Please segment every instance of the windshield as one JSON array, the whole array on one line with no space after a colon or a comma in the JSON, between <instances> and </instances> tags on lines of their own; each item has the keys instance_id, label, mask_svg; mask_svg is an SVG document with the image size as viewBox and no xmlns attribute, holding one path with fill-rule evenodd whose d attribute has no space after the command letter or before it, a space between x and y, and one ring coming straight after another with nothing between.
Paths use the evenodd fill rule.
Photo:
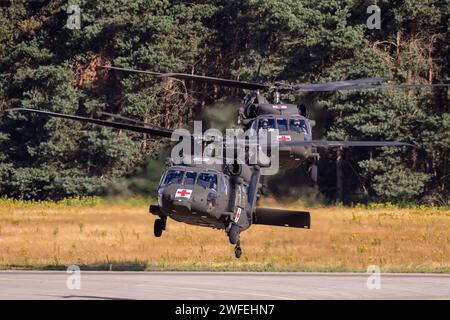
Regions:
<instances>
[{"instance_id":1,"label":"windshield","mask_svg":"<svg viewBox=\"0 0 450 320\"><path fill-rule=\"evenodd\" d=\"M172 183L176 183L180 184L182 181L183 176L184 172L183 170L169 170L164 180L163 185L171 184Z\"/></svg>"},{"instance_id":2,"label":"windshield","mask_svg":"<svg viewBox=\"0 0 450 320\"><path fill-rule=\"evenodd\" d=\"M261 118L259 121L259 129L262 130L267 130L274 129L275 127L275 119L271 118Z\"/></svg>"},{"instance_id":3,"label":"windshield","mask_svg":"<svg viewBox=\"0 0 450 320\"><path fill-rule=\"evenodd\" d=\"M186 172L185 177L184 184L187 185L194 185L196 180L197 174L196 172Z\"/></svg>"},{"instance_id":4,"label":"windshield","mask_svg":"<svg viewBox=\"0 0 450 320\"><path fill-rule=\"evenodd\" d=\"M306 123L304 119L296 118L291 118L289 123L290 129L291 130L295 132L302 133L308 133Z\"/></svg>"},{"instance_id":5,"label":"windshield","mask_svg":"<svg viewBox=\"0 0 450 320\"><path fill-rule=\"evenodd\" d=\"M278 118L277 121L278 130L281 132L287 132L288 130L288 123L287 119L283 118Z\"/></svg>"},{"instance_id":6,"label":"windshield","mask_svg":"<svg viewBox=\"0 0 450 320\"><path fill-rule=\"evenodd\" d=\"M217 175L215 174L209 173L203 172L205 173L201 173L198 177L197 184L206 188L210 188L216 190L217 190Z\"/></svg>"}]
</instances>

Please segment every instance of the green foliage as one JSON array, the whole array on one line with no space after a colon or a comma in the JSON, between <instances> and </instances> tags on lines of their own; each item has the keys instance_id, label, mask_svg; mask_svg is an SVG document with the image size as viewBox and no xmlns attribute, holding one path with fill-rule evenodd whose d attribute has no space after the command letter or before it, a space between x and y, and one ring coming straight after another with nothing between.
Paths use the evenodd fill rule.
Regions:
<instances>
[{"instance_id":1,"label":"green foliage","mask_svg":"<svg viewBox=\"0 0 450 320\"><path fill-rule=\"evenodd\" d=\"M175 3L167 1L119 1L115 3L83 1L77 2L82 9L82 30L70 30L65 28L67 3L60 1L44 1L31 3L11 1L0 9L0 21L4 21L1 34L2 40L0 58L0 79L1 107L23 107L69 113L89 114L107 111L142 118L153 124L171 126L185 122L190 106L179 84L163 87L152 79L123 74L99 74L95 68L99 65L110 63L159 71L181 71L194 62L200 43L208 32L202 21L214 7L208 5ZM159 149L159 141L149 140L142 146L142 135L124 133L108 129L34 115L8 114L0 118L0 172L2 179L0 183L0 194L23 199L55 199L77 195L107 194L114 191L121 183L119 178L139 168L146 154Z\"/></svg>"},{"instance_id":2,"label":"green foliage","mask_svg":"<svg viewBox=\"0 0 450 320\"><path fill-rule=\"evenodd\" d=\"M380 175L375 176L372 183L376 194L380 196L383 201L409 201L415 198L424 191L425 184L428 179L428 175L420 172L413 172L409 169L405 168L400 169L397 168L387 171Z\"/></svg>"},{"instance_id":3,"label":"green foliage","mask_svg":"<svg viewBox=\"0 0 450 320\"><path fill-rule=\"evenodd\" d=\"M149 76L97 70L97 66L111 64L163 72L186 72L254 81L257 65L262 59L261 80L282 80L288 83L337 80L374 76L385 76L400 82L404 81L421 83L449 81L448 1L433 0L377 1L382 11L382 30L368 30L366 8L374 1L358 0L297 1L293 0L201 0L76 1L47 0L43 1L4 1L0 10L0 109L23 107L92 116L101 112L119 113L156 125L170 127L185 125L208 104L239 95L238 90L176 81L160 82ZM294 102L304 101L324 107L324 122L318 122L317 132L323 132L328 139L399 140L415 143L418 149L349 149L344 151L344 193L347 201L376 200L409 201L426 194L450 195L450 120L447 91L437 90L372 90L361 92L352 91L318 96L306 95L301 96L285 95L284 100ZM0 119L0 195L24 199L56 199L73 196L121 193L150 193L157 183L166 144L157 139L135 134L35 115L3 114ZM320 190L332 199L335 192L334 151L325 151L322 155L319 182ZM78 4L82 10L82 30L71 30L64 27L67 17L66 9L69 4ZM210 123L224 125L225 113L219 118L214 110L206 114Z\"/></svg>"}]
</instances>

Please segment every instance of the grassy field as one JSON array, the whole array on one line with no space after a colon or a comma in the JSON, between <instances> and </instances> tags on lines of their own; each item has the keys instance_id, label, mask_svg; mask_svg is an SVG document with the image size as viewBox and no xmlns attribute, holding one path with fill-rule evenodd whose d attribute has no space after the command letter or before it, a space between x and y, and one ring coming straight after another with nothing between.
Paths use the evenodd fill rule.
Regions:
<instances>
[{"instance_id":1,"label":"grassy field","mask_svg":"<svg viewBox=\"0 0 450 320\"><path fill-rule=\"evenodd\" d=\"M373 205L368 208L323 207L311 208L312 228L308 230L277 227L255 226L242 234L241 239L244 253L240 260L235 259L233 249L223 231L185 225L172 220L168 220L168 230L158 239L153 237L153 217L148 212L147 205L141 200L109 203L98 199L70 200L57 203L32 203L0 199L0 268L61 269L70 264L79 264L83 269L128 270L204 270L293 271L366 271L367 265L379 265L383 272L450 272L450 210L424 207L401 209L388 205ZM274 200L266 200L265 206L279 206ZM304 209L300 204L294 205L290 208Z\"/></svg>"}]
</instances>

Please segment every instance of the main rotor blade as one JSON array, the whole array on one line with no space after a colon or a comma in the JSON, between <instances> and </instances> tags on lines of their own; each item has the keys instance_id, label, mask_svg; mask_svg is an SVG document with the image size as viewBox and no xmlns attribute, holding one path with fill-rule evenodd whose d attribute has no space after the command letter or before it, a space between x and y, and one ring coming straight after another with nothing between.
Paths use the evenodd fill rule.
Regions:
<instances>
[{"instance_id":1,"label":"main rotor blade","mask_svg":"<svg viewBox=\"0 0 450 320\"><path fill-rule=\"evenodd\" d=\"M358 90L375 89L379 89L400 88L415 88L436 87L450 87L450 84L386 84L382 85L371 85L353 86L345 87L338 90Z\"/></svg>"},{"instance_id":2,"label":"main rotor blade","mask_svg":"<svg viewBox=\"0 0 450 320\"><path fill-rule=\"evenodd\" d=\"M292 87L295 92L311 92L309 91L318 92L334 91L349 90L357 90L378 89L401 88L411 88L434 87L449 87L450 84L394 84L372 85L361 85L343 84L346 82L342 82L342 84L338 83L325 84L313 84L297 85Z\"/></svg>"},{"instance_id":3,"label":"main rotor blade","mask_svg":"<svg viewBox=\"0 0 450 320\"><path fill-rule=\"evenodd\" d=\"M383 82L389 80L389 78L381 77L376 77L372 78L364 78L349 80L340 81L323 83L311 84L305 84L293 85L290 89L296 92L322 91L332 91L339 90L346 87L354 86L358 84L370 83L379 82Z\"/></svg>"},{"instance_id":4,"label":"main rotor blade","mask_svg":"<svg viewBox=\"0 0 450 320\"><path fill-rule=\"evenodd\" d=\"M190 80L209 83L238 88L253 90L265 90L274 88L280 91L309 92L323 92L347 90L387 89L394 88L412 88L435 87L449 87L450 84L402 84L366 85L367 83L382 82L389 80L389 78L383 77L362 78L358 79L321 83L311 83L292 85L286 84L279 82L271 84L264 84L227 79L181 73L163 73L119 67L107 66L99 66L99 68L154 75L159 78L165 78L170 77L183 80Z\"/></svg>"},{"instance_id":5,"label":"main rotor blade","mask_svg":"<svg viewBox=\"0 0 450 320\"><path fill-rule=\"evenodd\" d=\"M332 82L328 82L328 84L344 85L351 84L360 84L365 83L384 82L390 80L389 78L385 77L369 77L367 78L361 78L349 80L338 81Z\"/></svg>"},{"instance_id":6,"label":"main rotor blade","mask_svg":"<svg viewBox=\"0 0 450 320\"><path fill-rule=\"evenodd\" d=\"M119 115L105 112L101 112L100 116L105 116L114 118L124 120L129 122L133 122L133 123L145 126L149 125L148 124L142 121L134 119ZM163 128L162 128L160 129L165 129Z\"/></svg>"},{"instance_id":7,"label":"main rotor blade","mask_svg":"<svg viewBox=\"0 0 450 320\"><path fill-rule=\"evenodd\" d=\"M220 85L233 87L245 89L255 90L266 89L270 88L271 85L254 83L250 82L246 82L221 78L188 74L180 73L164 73L158 76L158 78L165 78L169 77L184 80L190 80L202 82L218 84Z\"/></svg>"},{"instance_id":8,"label":"main rotor blade","mask_svg":"<svg viewBox=\"0 0 450 320\"><path fill-rule=\"evenodd\" d=\"M5 111L14 112L16 111L21 112L36 113L56 117L72 120L74 120L86 123L91 123L95 124L114 128L127 130L135 132L139 132L162 137L171 138L173 130L160 128L160 129L151 128L146 126L133 125L129 124L119 123L121 122L108 121L97 119L79 116L52 112L33 109L23 108L6 109Z\"/></svg>"},{"instance_id":9,"label":"main rotor blade","mask_svg":"<svg viewBox=\"0 0 450 320\"><path fill-rule=\"evenodd\" d=\"M398 146L402 146L415 147L414 145L409 143L397 141L337 141L315 140L310 141L312 146L319 147L336 147L340 146L345 147L379 147L392 146L390 147ZM304 141L307 142L309 141ZM290 143L292 142L287 142Z\"/></svg>"},{"instance_id":10,"label":"main rotor blade","mask_svg":"<svg viewBox=\"0 0 450 320\"><path fill-rule=\"evenodd\" d=\"M169 77L184 80L190 80L202 82L213 83L225 86L235 87L240 88L253 90L266 89L270 87L269 85L254 83L228 79L196 75L181 73L161 73L150 71L140 70L128 68L108 66L98 66L101 68L121 71L148 74L156 76L160 78L167 78Z\"/></svg>"},{"instance_id":11,"label":"main rotor blade","mask_svg":"<svg viewBox=\"0 0 450 320\"><path fill-rule=\"evenodd\" d=\"M128 68L119 67L109 66L100 66L97 68L101 68L115 70L129 72L139 73L148 74L156 76L161 75L162 73L150 71L140 70Z\"/></svg>"},{"instance_id":12,"label":"main rotor blade","mask_svg":"<svg viewBox=\"0 0 450 320\"><path fill-rule=\"evenodd\" d=\"M417 147L414 145L409 143L396 141L338 141L316 140L311 140L309 141L289 141L279 142L278 144L280 148L287 147L341 147L381 147L392 146L390 147L400 146ZM270 146L267 142L260 142L259 145Z\"/></svg>"}]
</instances>

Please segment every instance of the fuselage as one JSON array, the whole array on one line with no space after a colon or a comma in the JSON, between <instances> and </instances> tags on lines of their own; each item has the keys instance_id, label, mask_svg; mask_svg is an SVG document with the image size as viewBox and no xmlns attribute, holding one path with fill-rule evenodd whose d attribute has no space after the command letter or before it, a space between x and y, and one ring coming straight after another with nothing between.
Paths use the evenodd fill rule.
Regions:
<instances>
[{"instance_id":1,"label":"fuselage","mask_svg":"<svg viewBox=\"0 0 450 320\"><path fill-rule=\"evenodd\" d=\"M251 210L249 206L248 191L248 184L244 181L240 181L236 184L236 177L226 174L223 169L223 165L216 165L192 164L186 165L182 164L168 167L161 178L158 190L158 205L162 214L184 223L221 229L225 229L230 220L236 220L236 212L248 215L247 219L242 219L240 226L245 230L251 223Z\"/></svg>"},{"instance_id":2,"label":"fuselage","mask_svg":"<svg viewBox=\"0 0 450 320\"><path fill-rule=\"evenodd\" d=\"M279 165L281 169L292 169L304 164L307 160L318 156L316 149L311 147L295 147L287 145L292 141L307 141L312 140L312 128L315 123L304 116L299 114L299 110L296 105L283 103L277 104L264 103L257 105L253 104L246 107L251 110L246 113L254 116L251 121L247 123L246 129L252 129L256 131L259 139L263 134L276 134L276 139L279 145Z\"/></svg>"}]
</instances>

